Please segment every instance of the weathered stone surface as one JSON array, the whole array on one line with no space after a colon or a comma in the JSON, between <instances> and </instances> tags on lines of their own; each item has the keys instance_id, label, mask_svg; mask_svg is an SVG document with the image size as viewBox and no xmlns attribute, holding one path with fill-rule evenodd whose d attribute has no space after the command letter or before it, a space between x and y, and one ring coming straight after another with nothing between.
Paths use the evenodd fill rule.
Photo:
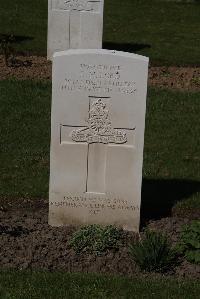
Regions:
<instances>
[{"instance_id":1,"label":"weathered stone surface","mask_svg":"<svg viewBox=\"0 0 200 299\"><path fill-rule=\"evenodd\" d=\"M53 62L53 88L52 111L51 156L50 191L50 206L49 223L54 226L73 224L86 224L99 223L104 225L111 224L116 225L128 230L139 231L141 191L144 134L148 63L148 58L128 53L103 50L70 50L65 52L56 53Z\"/></svg>"},{"instance_id":2,"label":"weathered stone surface","mask_svg":"<svg viewBox=\"0 0 200 299\"><path fill-rule=\"evenodd\" d=\"M48 59L52 59L53 53L69 49L82 49L87 48L89 49L102 48L103 20L103 12L104 0L48 0L48 48L47 53Z\"/></svg>"}]
</instances>

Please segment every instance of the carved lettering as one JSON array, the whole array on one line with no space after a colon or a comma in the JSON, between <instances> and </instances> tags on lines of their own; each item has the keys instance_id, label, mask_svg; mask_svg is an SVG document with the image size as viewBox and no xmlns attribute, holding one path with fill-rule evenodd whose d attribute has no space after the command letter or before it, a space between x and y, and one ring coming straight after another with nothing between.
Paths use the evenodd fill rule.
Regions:
<instances>
[{"instance_id":1,"label":"carved lettering","mask_svg":"<svg viewBox=\"0 0 200 299\"><path fill-rule=\"evenodd\" d=\"M129 205L127 201L122 199L99 198L95 197L96 198L90 198L82 196L74 196L76 197L70 196L64 196L63 201L59 202L52 202L49 204L55 207L67 207L72 209L85 208L89 210L89 213L95 215L102 212L107 209L112 210L120 210L121 212L132 211L139 211L139 206L135 205Z\"/></svg>"},{"instance_id":2,"label":"carved lettering","mask_svg":"<svg viewBox=\"0 0 200 299\"><path fill-rule=\"evenodd\" d=\"M80 64L80 78L73 78L68 75L66 75L65 81L62 83L61 88L62 90L73 91L85 91L97 93L109 93L113 91L118 92L124 94L135 94L136 90L136 83L133 81L127 81L121 80L121 67L118 65L94 65Z\"/></svg>"}]
</instances>

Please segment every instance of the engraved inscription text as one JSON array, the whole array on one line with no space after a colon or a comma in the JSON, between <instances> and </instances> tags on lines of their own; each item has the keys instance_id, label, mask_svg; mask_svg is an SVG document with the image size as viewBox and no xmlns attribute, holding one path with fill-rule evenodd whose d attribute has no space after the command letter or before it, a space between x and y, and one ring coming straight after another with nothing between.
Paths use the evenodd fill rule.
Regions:
<instances>
[{"instance_id":1,"label":"engraved inscription text","mask_svg":"<svg viewBox=\"0 0 200 299\"><path fill-rule=\"evenodd\" d=\"M86 208L89 209L90 214L97 214L104 211L105 209L118 210L122 212L133 211L139 211L139 206L137 205L130 205L126 200L118 199L103 198L97 197L90 198L82 196L64 196L63 200L59 202L51 202L50 204L51 206L60 207L66 207L74 209L82 208Z\"/></svg>"},{"instance_id":2,"label":"engraved inscription text","mask_svg":"<svg viewBox=\"0 0 200 299\"><path fill-rule=\"evenodd\" d=\"M86 91L94 93L105 93L116 92L124 94L135 94L136 90L136 82L132 81L126 81L121 79L121 67L118 65L98 65L80 64L80 75L76 78L72 76L67 74L65 79L61 86L61 90L74 91Z\"/></svg>"}]
</instances>

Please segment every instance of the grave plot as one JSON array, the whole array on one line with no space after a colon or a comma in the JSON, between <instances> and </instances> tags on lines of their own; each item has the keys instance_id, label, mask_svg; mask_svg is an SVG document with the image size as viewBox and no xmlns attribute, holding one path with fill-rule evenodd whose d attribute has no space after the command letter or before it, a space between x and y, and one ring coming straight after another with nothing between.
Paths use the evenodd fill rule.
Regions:
<instances>
[{"instance_id":1,"label":"grave plot","mask_svg":"<svg viewBox=\"0 0 200 299\"><path fill-rule=\"evenodd\" d=\"M53 65L53 84L52 117L50 188L50 212L49 221L50 225L87 224L97 223L106 225L111 224L123 227L126 230L139 231L142 171L144 134L148 62L148 58L132 54L103 50L72 50L67 52L57 53Z\"/></svg>"}]
</instances>

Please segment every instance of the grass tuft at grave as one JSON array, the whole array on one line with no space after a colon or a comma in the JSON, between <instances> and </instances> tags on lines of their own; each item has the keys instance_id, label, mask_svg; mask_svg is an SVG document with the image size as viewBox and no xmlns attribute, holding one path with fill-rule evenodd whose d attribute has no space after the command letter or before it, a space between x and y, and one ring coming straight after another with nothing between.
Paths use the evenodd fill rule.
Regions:
<instances>
[{"instance_id":1,"label":"grass tuft at grave","mask_svg":"<svg viewBox=\"0 0 200 299\"><path fill-rule=\"evenodd\" d=\"M150 89L147 104L146 130L145 139L142 201L143 205L143 212L153 213L168 213L177 202L176 212L181 209L183 204L183 209L191 208L200 209L199 193L200 189L200 167L199 142L198 135L200 130L199 113L200 115L199 102L200 93L196 92L187 93L164 90ZM0 155L1 170L0 193L0 198L48 198L49 163L50 127L50 115L51 87L50 83L44 82L20 81L5 81L0 82L1 105L0 112L0 134L1 138Z\"/></svg>"},{"instance_id":2,"label":"grass tuft at grave","mask_svg":"<svg viewBox=\"0 0 200 299\"><path fill-rule=\"evenodd\" d=\"M172 248L167 236L163 234L157 232L146 230L142 238L135 243L130 245L130 254L132 258L142 271L153 272L158 272L163 273L168 271L172 269L176 266L176 260L177 256L175 250Z\"/></svg>"},{"instance_id":3,"label":"grass tuft at grave","mask_svg":"<svg viewBox=\"0 0 200 299\"><path fill-rule=\"evenodd\" d=\"M190 3L177 1L153 0L149 1L145 0L123 0L123 5L121 0L105 0L104 25L104 48L119 50L137 53L143 55L149 56L151 63L163 65L200 65L199 45L200 43L200 29L199 22L200 8L199 1L191 1ZM15 47L16 51L34 54L46 55L47 23L47 0L0 0L0 22L1 34L6 34L24 37L23 42L16 42Z\"/></svg>"},{"instance_id":4,"label":"grass tuft at grave","mask_svg":"<svg viewBox=\"0 0 200 299\"><path fill-rule=\"evenodd\" d=\"M130 278L104 276L95 274L73 274L58 272L49 273L45 272L34 272L22 271L20 272L10 271L0 272L0 299L27 299L32 298L53 299L70 298L77 299L81 298L84 299L96 298L107 299L130 298L134 299L141 298L157 298L170 299L174 298L189 299L194 299L199 298L200 286L199 282L194 280L178 280L154 277L140 278L136 277Z\"/></svg>"}]
</instances>

